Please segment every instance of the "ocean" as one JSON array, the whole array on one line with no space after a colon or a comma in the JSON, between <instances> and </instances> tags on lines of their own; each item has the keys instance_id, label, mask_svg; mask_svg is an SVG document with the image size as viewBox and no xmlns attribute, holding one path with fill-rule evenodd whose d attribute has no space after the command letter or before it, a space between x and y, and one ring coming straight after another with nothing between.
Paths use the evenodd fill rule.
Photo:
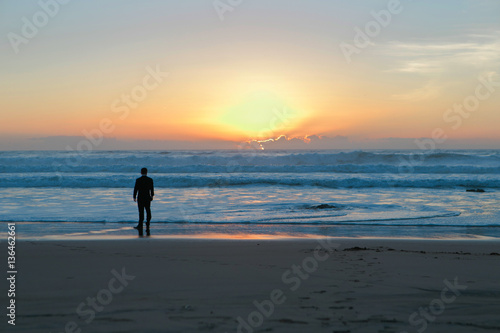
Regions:
<instances>
[{"instance_id":1,"label":"ocean","mask_svg":"<svg viewBox=\"0 0 500 333\"><path fill-rule=\"evenodd\" d=\"M0 151L0 223L17 222L17 237L23 239L138 237L132 228L137 222L137 207L132 198L133 185L142 167L147 167L155 185L155 196L152 205L152 237L169 237L178 236L201 237L208 235L219 237L307 237L312 236L359 237L460 238L500 238L500 150L455 150L414 151L392 150L345 151L327 150L311 151L226 150L222 151L95 151L83 153L60 151Z\"/></svg>"}]
</instances>

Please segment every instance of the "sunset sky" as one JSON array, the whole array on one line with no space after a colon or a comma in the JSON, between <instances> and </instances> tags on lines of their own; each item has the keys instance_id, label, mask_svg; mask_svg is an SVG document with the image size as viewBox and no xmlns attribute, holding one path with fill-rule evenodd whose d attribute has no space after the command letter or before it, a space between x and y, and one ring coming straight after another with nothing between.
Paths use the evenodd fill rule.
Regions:
<instances>
[{"instance_id":1,"label":"sunset sky","mask_svg":"<svg viewBox=\"0 0 500 333\"><path fill-rule=\"evenodd\" d=\"M55 0L27 1L0 1L1 36L0 125L1 150L32 146L19 144L33 139L98 136L131 142L173 142L197 142L196 147L204 148L204 142L234 142L310 136L345 137L352 141L420 138L432 136L436 129L451 140L462 142L465 148L478 142L500 145L500 0L409 0L393 1L259 0L120 1L74 0L63 5Z\"/></svg>"}]
</instances>

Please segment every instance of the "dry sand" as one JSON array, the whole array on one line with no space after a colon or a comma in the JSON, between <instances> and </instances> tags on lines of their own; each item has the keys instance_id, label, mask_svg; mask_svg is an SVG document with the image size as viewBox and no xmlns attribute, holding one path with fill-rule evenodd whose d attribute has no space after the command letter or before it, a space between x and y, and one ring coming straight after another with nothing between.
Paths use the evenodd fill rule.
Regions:
<instances>
[{"instance_id":1,"label":"dry sand","mask_svg":"<svg viewBox=\"0 0 500 333\"><path fill-rule=\"evenodd\" d=\"M17 245L18 278L17 285L17 319L15 328L3 322L2 326L14 332L290 332L500 332L500 245L499 241L393 240L374 239L286 240L230 240L160 239L145 238L125 240L61 241L20 241Z\"/></svg>"}]
</instances>

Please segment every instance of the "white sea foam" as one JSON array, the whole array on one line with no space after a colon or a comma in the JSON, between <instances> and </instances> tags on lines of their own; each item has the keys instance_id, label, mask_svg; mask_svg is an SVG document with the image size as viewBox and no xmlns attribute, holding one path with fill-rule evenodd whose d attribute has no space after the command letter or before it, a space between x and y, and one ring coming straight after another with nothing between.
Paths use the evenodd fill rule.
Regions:
<instances>
[{"instance_id":1,"label":"white sea foam","mask_svg":"<svg viewBox=\"0 0 500 333\"><path fill-rule=\"evenodd\" d=\"M142 166L147 166L155 177L157 186L178 188L193 187L258 185L318 186L332 188L357 188L376 187L443 188L466 187L500 188L500 151L441 151L427 154L419 151L369 151L341 152L337 151L295 152L214 151L202 152L94 152L80 155L67 152L0 152L0 187L51 187L84 188L101 187L106 188L127 187Z\"/></svg>"}]
</instances>

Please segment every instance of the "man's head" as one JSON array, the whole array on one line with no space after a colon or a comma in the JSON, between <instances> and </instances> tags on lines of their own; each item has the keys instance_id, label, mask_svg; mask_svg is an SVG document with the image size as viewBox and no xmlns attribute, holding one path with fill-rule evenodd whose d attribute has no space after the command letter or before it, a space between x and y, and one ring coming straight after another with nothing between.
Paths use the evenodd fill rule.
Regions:
<instances>
[{"instance_id":1,"label":"man's head","mask_svg":"<svg viewBox=\"0 0 500 333\"><path fill-rule=\"evenodd\" d=\"M147 175L148 171L147 168L142 168L141 171L141 175Z\"/></svg>"}]
</instances>

